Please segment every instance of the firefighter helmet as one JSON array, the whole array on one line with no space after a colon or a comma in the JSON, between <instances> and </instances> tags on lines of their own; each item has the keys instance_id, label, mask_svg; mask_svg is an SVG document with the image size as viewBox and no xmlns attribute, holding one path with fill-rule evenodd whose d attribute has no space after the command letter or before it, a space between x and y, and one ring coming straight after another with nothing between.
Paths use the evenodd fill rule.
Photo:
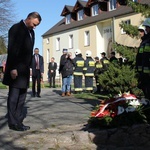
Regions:
<instances>
[{"instance_id":1,"label":"firefighter helmet","mask_svg":"<svg viewBox=\"0 0 150 150\"><path fill-rule=\"evenodd\" d=\"M90 50L87 50L86 53L86 57L91 57L92 53Z\"/></svg>"},{"instance_id":2,"label":"firefighter helmet","mask_svg":"<svg viewBox=\"0 0 150 150\"><path fill-rule=\"evenodd\" d=\"M142 23L138 28L138 30L143 30L145 33L146 35L145 25L144 27Z\"/></svg>"},{"instance_id":3,"label":"firefighter helmet","mask_svg":"<svg viewBox=\"0 0 150 150\"><path fill-rule=\"evenodd\" d=\"M150 18L148 18L146 19L145 20L143 23L143 26L147 26L150 27Z\"/></svg>"},{"instance_id":4,"label":"firefighter helmet","mask_svg":"<svg viewBox=\"0 0 150 150\"><path fill-rule=\"evenodd\" d=\"M75 55L81 54L81 50L80 49L76 49L75 51Z\"/></svg>"}]
</instances>

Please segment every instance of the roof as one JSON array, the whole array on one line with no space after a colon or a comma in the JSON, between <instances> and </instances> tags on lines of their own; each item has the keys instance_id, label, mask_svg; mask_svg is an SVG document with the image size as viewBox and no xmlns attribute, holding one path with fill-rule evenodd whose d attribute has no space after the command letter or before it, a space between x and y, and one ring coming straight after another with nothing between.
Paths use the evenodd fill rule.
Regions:
<instances>
[{"instance_id":1,"label":"roof","mask_svg":"<svg viewBox=\"0 0 150 150\"><path fill-rule=\"evenodd\" d=\"M100 21L112 18L113 17L115 17L123 15L130 13L134 12L133 11L130 7L126 6L121 6L115 10L111 11L103 12L100 14L96 16L90 17L88 16L82 20L78 21L74 21L69 24L65 24L65 18L64 18L55 25L50 29L42 35L43 37L49 35L60 32L66 30L73 29L71 28L76 28L82 26L86 24L90 24Z\"/></svg>"},{"instance_id":2,"label":"roof","mask_svg":"<svg viewBox=\"0 0 150 150\"><path fill-rule=\"evenodd\" d=\"M73 21L69 24L65 24L65 17L56 24L42 35L42 37L50 35L67 30L71 30L69 29L80 27L85 25L86 24L90 24L95 23L99 21L101 21L115 17L117 17L128 14L133 13L134 13L134 12L131 7L125 6L126 5L123 5L119 6L116 10L110 11L104 11L98 15L96 16L86 16L83 20L77 21ZM75 8L77 4L79 4L83 6L84 7L86 7L87 1L85 1L77 0L77 1L74 7L72 9L70 6L70 11ZM144 4L148 4L150 7L150 0L140 0L140 3ZM101 1L105 1L103 0L98 0ZM69 9L68 6L67 8Z\"/></svg>"}]
</instances>

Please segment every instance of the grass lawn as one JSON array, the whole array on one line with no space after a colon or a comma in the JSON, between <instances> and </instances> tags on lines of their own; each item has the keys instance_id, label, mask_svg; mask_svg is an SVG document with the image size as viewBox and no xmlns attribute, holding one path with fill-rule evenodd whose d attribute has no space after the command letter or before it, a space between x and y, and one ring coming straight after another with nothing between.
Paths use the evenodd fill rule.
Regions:
<instances>
[{"instance_id":1,"label":"grass lawn","mask_svg":"<svg viewBox=\"0 0 150 150\"><path fill-rule=\"evenodd\" d=\"M3 84L2 83L1 81L0 84L0 89L7 89L7 86Z\"/></svg>"}]
</instances>

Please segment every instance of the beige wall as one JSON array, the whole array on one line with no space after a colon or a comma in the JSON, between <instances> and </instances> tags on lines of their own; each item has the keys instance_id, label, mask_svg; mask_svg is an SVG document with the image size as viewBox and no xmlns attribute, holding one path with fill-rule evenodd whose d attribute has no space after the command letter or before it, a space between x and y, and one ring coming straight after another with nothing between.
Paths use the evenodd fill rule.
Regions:
<instances>
[{"instance_id":1,"label":"beige wall","mask_svg":"<svg viewBox=\"0 0 150 150\"><path fill-rule=\"evenodd\" d=\"M78 33L79 31L78 43L79 41L79 48L81 51L84 58L85 58L85 54L87 50L93 51L92 52L92 57L95 57L97 55L96 52L97 51L96 44L96 26L95 24L91 24L91 25L82 26L79 30ZM85 32L88 31L89 31L90 35L90 44L89 46L85 46Z\"/></svg>"},{"instance_id":2,"label":"beige wall","mask_svg":"<svg viewBox=\"0 0 150 150\"><path fill-rule=\"evenodd\" d=\"M134 46L138 47L140 42L140 40L130 38L130 37L125 34L122 34L119 25L121 21L125 21L129 19L131 20L131 24L134 25L138 26L140 25L143 18L140 14L129 14L131 15L126 15L119 17L97 22L97 23L86 25L79 28L75 28L71 30L67 30L63 32L58 33L54 35L51 35L51 37L44 37L43 40L43 48L44 66L45 70L44 77L44 81L48 80L47 79L48 64L47 59L47 51L49 48L50 52L50 58L55 56L55 60L57 63L59 68L60 55L61 57L62 53L62 49L65 48L69 48L69 35L72 34L74 38L73 40L74 44L72 49L69 49L69 53L70 52L74 53L75 49L79 48L82 52L84 59L86 50L91 50L92 52L92 57L96 56L101 57L100 53L102 52L106 52L108 57L109 57L110 52L112 49L112 44L113 40L120 44L130 46ZM90 44L89 46L85 46L85 34L86 30L90 32ZM56 38L60 37L60 49L58 52L56 49ZM49 38L50 43L47 43L47 38Z\"/></svg>"},{"instance_id":3,"label":"beige wall","mask_svg":"<svg viewBox=\"0 0 150 150\"><path fill-rule=\"evenodd\" d=\"M120 29L119 24L122 22L120 21L125 21L130 19L131 23L131 25L138 26L139 26L144 18L140 15L142 14L132 14L128 15L125 15L117 18L116 17L114 22L115 24L115 38L116 42L121 44L122 45L137 47L139 46L140 40L134 39L130 37L124 33L123 35L121 32L121 27Z\"/></svg>"}]
</instances>

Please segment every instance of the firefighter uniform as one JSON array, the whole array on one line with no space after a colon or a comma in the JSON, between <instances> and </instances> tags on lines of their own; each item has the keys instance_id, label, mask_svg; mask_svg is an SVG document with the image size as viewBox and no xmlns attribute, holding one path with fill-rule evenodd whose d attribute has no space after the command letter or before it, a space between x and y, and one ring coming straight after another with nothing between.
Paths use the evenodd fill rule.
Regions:
<instances>
[{"instance_id":1,"label":"firefighter uniform","mask_svg":"<svg viewBox=\"0 0 150 150\"><path fill-rule=\"evenodd\" d=\"M78 48L75 52L76 57L74 59L75 66L74 69L74 74L73 72L74 78L74 89L75 93L81 93L83 91L82 82L83 73L84 63L84 58L83 60L81 52Z\"/></svg>"},{"instance_id":2,"label":"firefighter uniform","mask_svg":"<svg viewBox=\"0 0 150 150\"><path fill-rule=\"evenodd\" d=\"M139 71L140 79L140 87L143 91L144 94L146 98L150 99L150 18L148 18L143 22L143 26L147 27L146 28L147 34L142 41L140 45L136 60L137 68L138 73Z\"/></svg>"},{"instance_id":3,"label":"firefighter uniform","mask_svg":"<svg viewBox=\"0 0 150 150\"><path fill-rule=\"evenodd\" d=\"M101 54L102 58L100 60L103 66L103 71L106 71L109 65L109 61L107 57L106 58L106 53L104 52L102 53Z\"/></svg>"},{"instance_id":4,"label":"firefighter uniform","mask_svg":"<svg viewBox=\"0 0 150 150\"><path fill-rule=\"evenodd\" d=\"M96 83L97 91L94 93L100 93L101 89L101 87L99 83L99 76L102 72L103 70L103 66L101 62L99 61L99 57L95 57L95 62L96 60L95 64L95 68L94 73Z\"/></svg>"},{"instance_id":5,"label":"firefighter uniform","mask_svg":"<svg viewBox=\"0 0 150 150\"><path fill-rule=\"evenodd\" d=\"M85 82L85 90L88 92L92 92L93 90L93 80L95 67L95 63L93 59L91 57L91 53L92 55L91 51L87 50L89 51L86 51L86 57L84 70Z\"/></svg>"}]
</instances>

